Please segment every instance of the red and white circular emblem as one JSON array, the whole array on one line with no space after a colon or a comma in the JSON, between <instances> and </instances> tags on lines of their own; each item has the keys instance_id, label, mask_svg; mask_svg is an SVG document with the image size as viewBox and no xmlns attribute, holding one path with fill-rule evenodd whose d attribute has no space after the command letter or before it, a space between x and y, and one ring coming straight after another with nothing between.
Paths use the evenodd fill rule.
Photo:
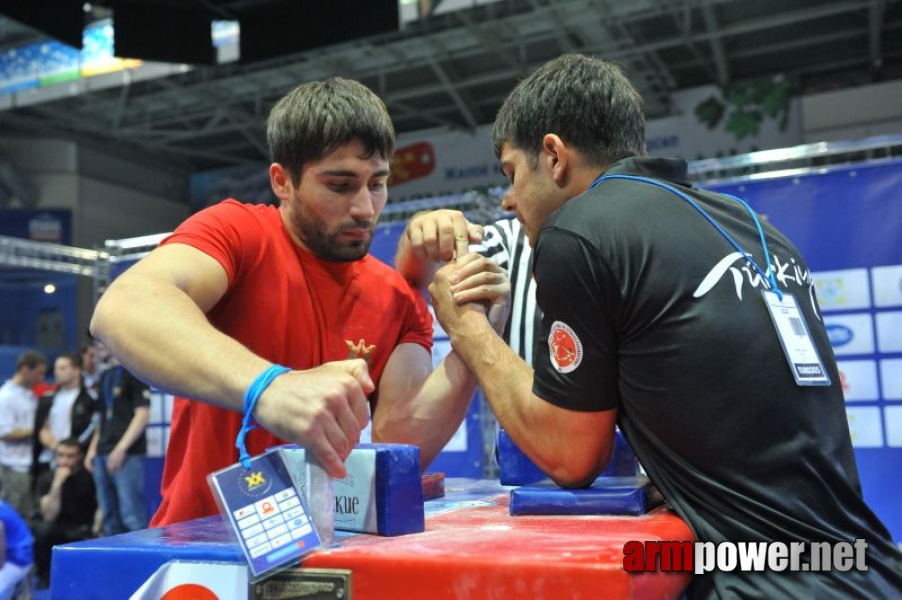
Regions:
<instances>
[{"instance_id":1,"label":"red and white circular emblem","mask_svg":"<svg viewBox=\"0 0 902 600\"><path fill-rule=\"evenodd\" d=\"M583 355L582 344L571 327L560 321L555 321L552 325L548 341L551 362L559 373L570 373L580 365Z\"/></svg>"},{"instance_id":2,"label":"red and white circular emblem","mask_svg":"<svg viewBox=\"0 0 902 600\"><path fill-rule=\"evenodd\" d=\"M171 588L162 595L161 600L220 600L218 596L207 588L202 585L193 583L184 583Z\"/></svg>"}]
</instances>

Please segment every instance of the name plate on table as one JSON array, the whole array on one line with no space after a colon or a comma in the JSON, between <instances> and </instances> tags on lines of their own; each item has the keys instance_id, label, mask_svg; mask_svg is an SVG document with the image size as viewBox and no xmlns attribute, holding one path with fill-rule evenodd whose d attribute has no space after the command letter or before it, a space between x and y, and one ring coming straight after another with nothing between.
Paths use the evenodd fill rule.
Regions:
<instances>
[{"instance_id":1,"label":"name plate on table","mask_svg":"<svg viewBox=\"0 0 902 600\"><path fill-rule=\"evenodd\" d=\"M343 569L309 569L301 568L281 571L264 581L251 585L250 600L351 600L351 571Z\"/></svg>"}]
</instances>

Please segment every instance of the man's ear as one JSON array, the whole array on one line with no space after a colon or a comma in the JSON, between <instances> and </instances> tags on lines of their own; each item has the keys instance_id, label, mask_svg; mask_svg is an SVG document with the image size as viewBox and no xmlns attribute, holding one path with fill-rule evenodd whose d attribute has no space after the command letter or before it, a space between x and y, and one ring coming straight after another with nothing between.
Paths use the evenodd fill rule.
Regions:
<instances>
[{"instance_id":1,"label":"man's ear","mask_svg":"<svg viewBox=\"0 0 902 600\"><path fill-rule=\"evenodd\" d=\"M555 182L560 185L565 185L567 178L571 160L570 149L558 135L549 133L544 136L542 142L543 157L551 171L552 176Z\"/></svg>"},{"instance_id":2,"label":"man's ear","mask_svg":"<svg viewBox=\"0 0 902 600\"><path fill-rule=\"evenodd\" d=\"M285 202L290 198L291 182L289 175L281 164L277 163L270 164L269 171L271 186L274 193L280 202Z\"/></svg>"}]
</instances>

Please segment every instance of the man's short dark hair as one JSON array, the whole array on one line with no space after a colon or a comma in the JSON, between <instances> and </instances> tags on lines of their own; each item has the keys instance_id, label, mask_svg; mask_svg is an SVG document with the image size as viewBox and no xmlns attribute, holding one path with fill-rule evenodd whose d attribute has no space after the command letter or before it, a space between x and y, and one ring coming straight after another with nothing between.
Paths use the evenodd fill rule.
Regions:
<instances>
[{"instance_id":1,"label":"man's short dark hair","mask_svg":"<svg viewBox=\"0 0 902 600\"><path fill-rule=\"evenodd\" d=\"M545 134L556 134L595 164L605 165L627 157L645 154L645 127L644 102L617 64L585 55L564 54L546 63L517 85L499 110L493 129L493 143L496 155L500 157L502 146L508 144L524 152L534 166L540 152Z\"/></svg>"},{"instance_id":2,"label":"man's short dark hair","mask_svg":"<svg viewBox=\"0 0 902 600\"><path fill-rule=\"evenodd\" d=\"M266 133L272 161L286 168L294 184L298 183L304 166L355 140L359 140L365 148L366 158L376 155L390 161L395 149L395 131L386 107L376 94L359 82L336 77L321 81L305 83L297 86L276 103L268 116Z\"/></svg>"},{"instance_id":3,"label":"man's short dark hair","mask_svg":"<svg viewBox=\"0 0 902 600\"><path fill-rule=\"evenodd\" d=\"M39 365L47 365L47 359L41 352L31 350L20 353L17 359L16 373L24 368L33 369Z\"/></svg>"},{"instance_id":4,"label":"man's short dark hair","mask_svg":"<svg viewBox=\"0 0 902 600\"><path fill-rule=\"evenodd\" d=\"M77 448L83 453L85 449L81 442L77 438L73 437L69 437L62 440L57 443L57 447L63 446L73 448Z\"/></svg>"},{"instance_id":5,"label":"man's short dark hair","mask_svg":"<svg viewBox=\"0 0 902 600\"><path fill-rule=\"evenodd\" d=\"M58 356L58 358L63 358L69 360L70 364L74 367L81 369L83 368L83 361L81 355L76 353L63 353Z\"/></svg>"}]
</instances>

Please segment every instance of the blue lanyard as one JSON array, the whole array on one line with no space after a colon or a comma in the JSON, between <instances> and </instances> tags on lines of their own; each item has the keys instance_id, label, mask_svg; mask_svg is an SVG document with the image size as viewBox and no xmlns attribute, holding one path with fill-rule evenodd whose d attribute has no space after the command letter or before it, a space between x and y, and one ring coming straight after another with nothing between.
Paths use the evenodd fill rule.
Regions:
<instances>
[{"instance_id":1,"label":"blue lanyard","mask_svg":"<svg viewBox=\"0 0 902 600\"><path fill-rule=\"evenodd\" d=\"M104 396L105 403L108 408L112 408L114 401L114 389L121 386L122 378L122 371L123 367L119 366L114 366L109 369L103 382Z\"/></svg>"},{"instance_id":2,"label":"blue lanyard","mask_svg":"<svg viewBox=\"0 0 902 600\"><path fill-rule=\"evenodd\" d=\"M771 290L775 292L782 302L783 295L778 286L773 271L770 267L770 259L764 233L756 214L747 203L738 197L727 194L723 195L736 200L747 210L756 226L763 249L765 262L768 266L767 273L756 263L750 254L743 250L735 240L693 199L681 191L666 183L645 177L629 175L602 175L591 184L586 191L590 191L603 181L609 179L619 179L632 180L647 183L668 190L686 201L708 221L739 253L743 255L756 270L768 283Z\"/></svg>"}]
</instances>

